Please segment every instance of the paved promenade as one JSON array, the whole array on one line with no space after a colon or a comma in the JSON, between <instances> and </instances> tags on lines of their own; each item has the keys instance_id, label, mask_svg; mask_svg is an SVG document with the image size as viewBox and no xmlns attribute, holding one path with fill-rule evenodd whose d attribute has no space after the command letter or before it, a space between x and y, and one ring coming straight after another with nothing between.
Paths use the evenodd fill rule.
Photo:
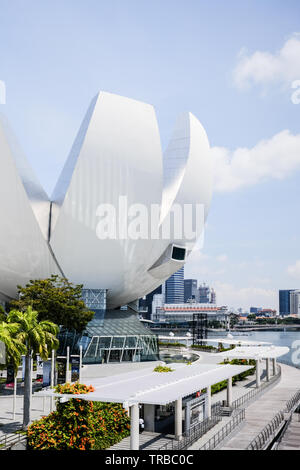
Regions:
<instances>
[{"instance_id":1,"label":"paved promenade","mask_svg":"<svg viewBox=\"0 0 300 470\"><path fill-rule=\"evenodd\" d=\"M282 372L281 380L272 388L266 392L246 408L246 417L244 423L237 434L227 441L222 450L246 449L249 444L272 419L279 411L284 409L287 401L300 389L300 370L290 366L281 364Z\"/></svg>"}]
</instances>

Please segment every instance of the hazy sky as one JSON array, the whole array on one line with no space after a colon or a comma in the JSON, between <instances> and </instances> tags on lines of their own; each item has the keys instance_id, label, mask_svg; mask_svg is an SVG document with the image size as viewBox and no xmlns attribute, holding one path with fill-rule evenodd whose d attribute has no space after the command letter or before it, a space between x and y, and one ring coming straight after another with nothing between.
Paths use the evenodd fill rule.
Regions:
<instances>
[{"instance_id":1,"label":"hazy sky","mask_svg":"<svg viewBox=\"0 0 300 470\"><path fill-rule=\"evenodd\" d=\"M277 308L278 288L300 288L299 217L300 121L300 95L292 85L300 87L300 0L110 0L0 0L0 79L6 83L6 104L0 105L0 111L6 114L29 160L47 191L51 193L89 103L98 90L108 91L154 104L158 116L163 147L165 147L178 112L188 110L195 114L205 127L212 147L212 157L215 163L215 188L202 254L196 253L186 266L186 277L195 277L216 287L218 303L236 307L269 306Z\"/></svg>"}]
</instances>

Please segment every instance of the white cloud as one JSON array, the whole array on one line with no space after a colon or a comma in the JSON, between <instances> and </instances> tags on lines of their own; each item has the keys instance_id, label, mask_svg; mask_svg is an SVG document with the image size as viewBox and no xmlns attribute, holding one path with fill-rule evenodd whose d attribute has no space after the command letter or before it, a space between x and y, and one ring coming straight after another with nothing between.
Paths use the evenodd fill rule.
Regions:
<instances>
[{"instance_id":1,"label":"white cloud","mask_svg":"<svg viewBox=\"0 0 300 470\"><path fill-rule=\"evenodd\" d=\"M216 257L217 261L221 262L222 263L227 261L228 260L228 256L226 254L222 254Z\"/></svg>"},{"instance_id":2,"label":"white cloud","mask_svg":"<svg viewBox=\"0 0 300 470\"><path fill-rule=\"evenodd\" d=\"M257 51L249 55L243 50L239 55L238 63L233 74L234 81L237 87L241 89L249 88L250 86L259 84L264 85L279 83L290 87L292 81L300 78L300 33L295 33L287 40L279 51L273 54L265 51Z\"/></svg>"},{"instance_id":3,"label":"white cloud","mask_svg":"<svg viewBox=\"0 0 300 470\"><path fill-rule=\"evenodd\" d=\"M288 267L287 270L288 273L291 277L300 279L300 260L297 260L295 264Z\"/></svg>"},{"instance_id":4,"label":"white cloud","mask_svg":"<svg viewBox=\"0 0 300 470\"><path fill-rule=\"evenodd\" d=\"M296 170L300 168L300 134L294 135L288 130L284 130L269 139L261 141L252 148L239 148L233 151L227 149L222 147L212 147L211 154L214 162L215 188L218 191L233 191L246 186L250 186L271 179L283 179L289 176Z\"/></svg>"},{"instance_id":5,"label":"white cloud","mask_svg":"<svg viewBox=\"0 0 300 470\"><path fill-rule=\"evenodd\" d=\"M239 288L232 284L217 281L213 284L217 295L217 301L218 305L223 305L232 306L235 308L241 307L249 311L249 306L254 306L266 308L270 307L271 308L278 309L278 292L274 290L257 287L245 287Z\"/></svg>"}]
</instances>

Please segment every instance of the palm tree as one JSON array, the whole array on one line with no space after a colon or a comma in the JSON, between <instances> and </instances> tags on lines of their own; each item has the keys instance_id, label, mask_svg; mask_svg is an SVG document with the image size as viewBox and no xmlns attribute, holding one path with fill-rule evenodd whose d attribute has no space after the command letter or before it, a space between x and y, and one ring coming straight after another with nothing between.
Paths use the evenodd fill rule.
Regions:
<instances>
[{"instance_id":1,"label":"palm tree","mask_svg":"<svg viewBox=\"0 0 300 470\"><path fill-rule=\"evenodd\" d=\"M6 359L6 363L12 365L16 374L19 366L20 365L22 354L25 354L26 350L25 345L21 341L16 338L16 334L19 328L19 325L15 323L7 323L3 321L0 324L0 341L5 345Z\"/></svg>"},{"instance_id":2,"label":"palm tree","mask_svg":"<svg viewBox=\"0 0 300 470\"><path fill-rule=\"evenodd\" d=\"M57 325L49 321L38 321L38 312L34 311L31 307L27 307L26 311L22 312L17 310L11 310L7 317L7 322L18 326L17 330L14 337L26 347L25 364L24 394L23 428L26 430L31 420L31 366L32 356L37 354L44 360L48 360L49 352L53 349L57 349L59 343L56 337L59 330Z\"/></svg>"}]
</instances>

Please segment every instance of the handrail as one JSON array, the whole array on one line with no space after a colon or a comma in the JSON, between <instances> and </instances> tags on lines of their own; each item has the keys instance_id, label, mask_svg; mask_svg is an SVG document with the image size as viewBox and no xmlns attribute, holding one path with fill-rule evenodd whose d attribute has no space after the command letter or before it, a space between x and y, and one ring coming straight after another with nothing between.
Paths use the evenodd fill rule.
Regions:
<instances>
[{"instance_id":1,"label":"handrail","mask_svg":"<svg viewBox=\"0 0 300 470\"><path fill-rule=\"evenodd\" d=\"M284 410L282 411L286 412L290 412L300 401L300 389L299 391L295 393L293 397L287 402Z\"/></svg>"},{"instance_id":2,"label":"handrail","mask_svg":"<svg viewBox=\"0 0 300 470\"><path fill-rule=\"evenodd\" d=\"M282 440L285 435L288 428L292 420L293 414L294 413L291 413L289 418L285 423L280 433L279 439L275 442L271 449L272 450L278 450L279 445L281 444Z\"/></svg>"},{"instance_id":3,"label":"handrail","mask_svg":"<svg viewBox=\"0 0 300 470\"><path fill-rule=\"evenodd\" d=\"M8 433L10 434L5 434L4 436L0 438L0 450L6 450L13 445L19 442L27 439L27 435L25 435L20 433L14 434L16 433Z\"/></svg>"},{"instance_id":4,"label":"handrail","mask_svg":"<svg viewBox=\"0 0 300 470\"><path fill-rule=\"evenodd\" d=\"M289 419L286 420L285 414L293 412L294 408L298 407L300 400L300 390L295 393L291 399L287 401L285 408L276 414L270 423L269 422L258 435L252 440L247 449L250 450L259 450L263 448L267 443L271 437L274 437L274 433L279 430L278 428L282 425L285 420L285 424ZM289 418L292 416L290 414Z\"/></svg>"},{"instance_id":5,"label":"handrail","mask_svg":"<svg viewBox=\"0 0 300 470\"><path fill-rule=\"evenodd\" d=\"M233 416L229 422L227 422L225 426L224 426L212 437L203 445L198 449L201 450L213 450L232 432L245 418L245 409L242 408Z\"/></svg>"},{"instance_id":6,"label":"handrail","mask_svg":"<svg viewBox=\"0 0 300 470\"><path fill-rule=\"evenodd\" d=\"M284 421L284 415L283 411L279 411L273 418L263 429L251 442L248 446L246 450L261 450L270 440L274 435L275 431L277 431L280 426Z\"/></svg>"},{"instance_id":7,"label":"handrail","mask_svg":"<svg viewBox=\"0 0 300 470\"><path fill-rule=\"evenodd\" d=\"M251 389L248 393L233 401L231 407L234 409L240 408L240 406L245 404L255 396L260 393L266 388L275 383L280 379L281 375L281 368L278 364L278 373L272 377L271 377L269 381L265 382L263 382L259 388Z\"/></svg>"},{"instance_id":8,"label":"handrail","mask_svg":"<svg viewBox=\"0 0 300 470\"><path fill-rule=\"evenodd\" d=\"M189 447L219 422L223 419L218 415L214 415L209 418L207 418L203 421L194 426L188 431L182 434L180 440L172 440L161 447L157 450L183 450Z\"/></svg>"}]
</instances>

